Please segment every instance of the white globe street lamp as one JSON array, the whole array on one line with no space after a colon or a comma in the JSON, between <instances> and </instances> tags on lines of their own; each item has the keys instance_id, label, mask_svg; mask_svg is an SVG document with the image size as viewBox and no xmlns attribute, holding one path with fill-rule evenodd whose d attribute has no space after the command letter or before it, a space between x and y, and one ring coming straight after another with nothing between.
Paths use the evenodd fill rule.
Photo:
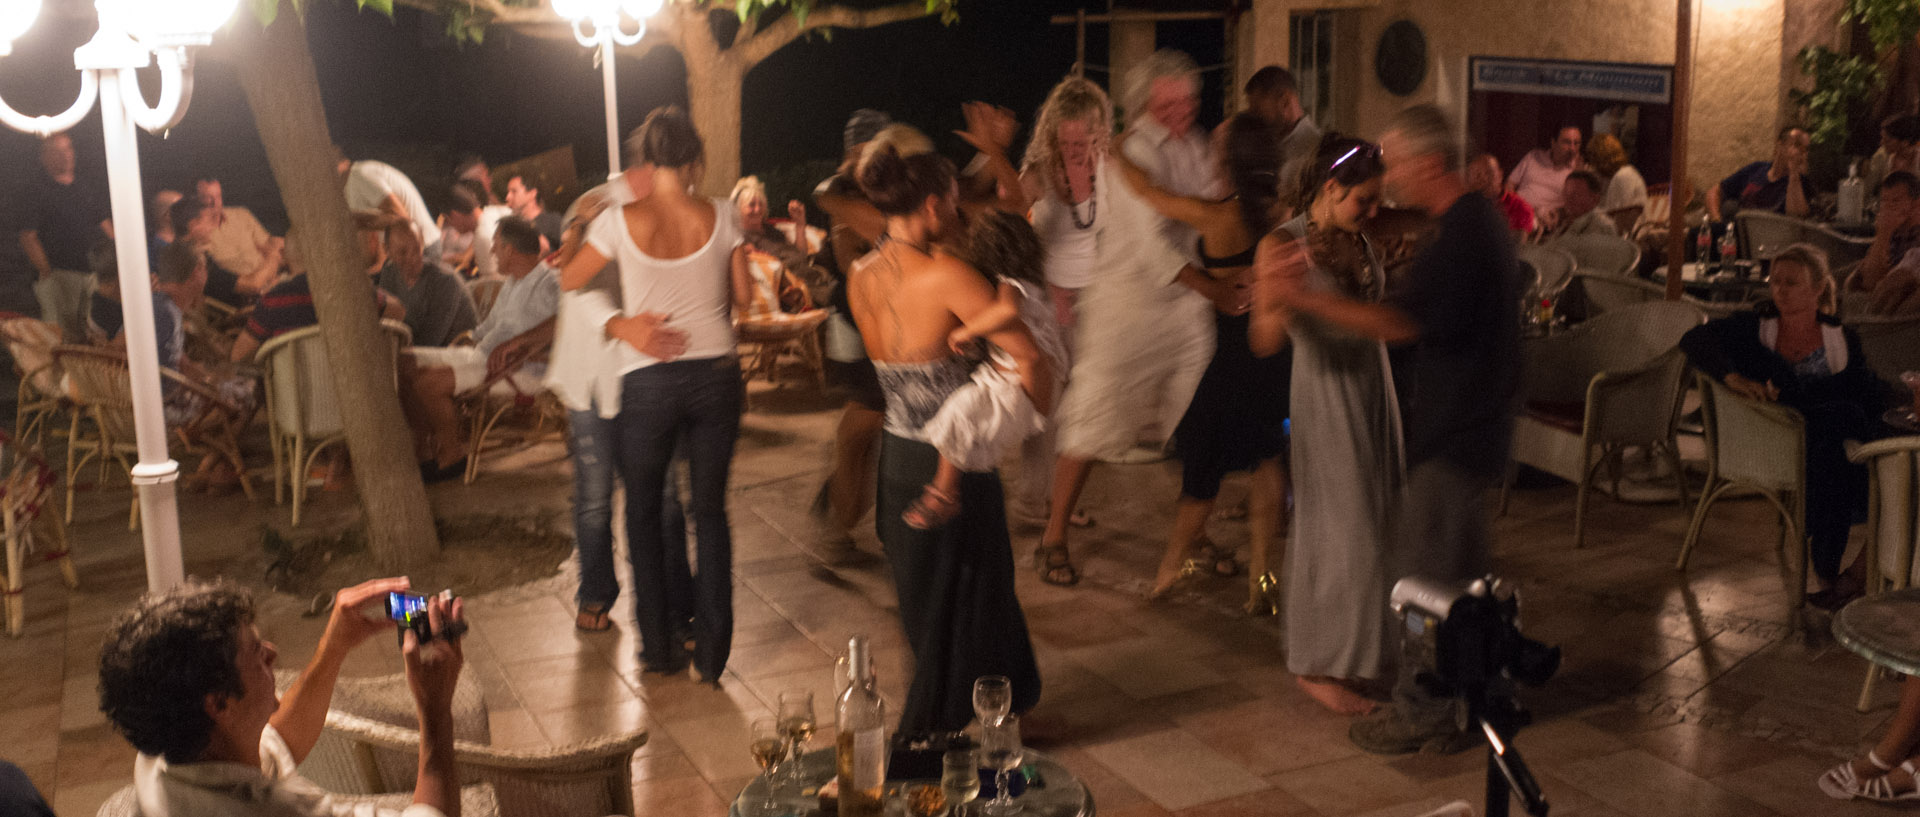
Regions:
<instances>
[{"instance_id":1,"label":"white globe street lamp","mask_svg":"<svg viewBox=\"0 0 1920 817\"><path fill-rule=\"evenodd\" d=\"M621 172L621 155L619 138L614 55L616 46L632 46L644 37L647 20L662 8L664 0L552 0L555 13L572 23L574 36L581 45L599 49L598 57L602 70L608 149L609 179ZM623 28L623 18L633 20L637 27L630 35ZM18 2L32 2L36 0L14 0Z\"/></svg>"},{"instance_id":2,"label":"white globe street lamp","mask_svg":"<svg viewBox=\"0 0 1920 817\"><path fill-rule=\"evenodd\" d=\"M122 299L133 307L124 311L138 455L131 477L138 488L149 590L164 591L184 580L175 493L178 464L168 457L154 326L148 259L144 239L146 232L135 127L162 134L181 120L192 95L192 47L204 46L232 14L238 0L96 0L99 26L93 38L75 51L75 67L83 73L79 98L65 111L55 116L27 116L0 101L0 121L19 131L44 136L69 130L90 111L97 97L101 103L112 218L119 241L115 242ZM42 0L0 0L0 57L10 53L12 42L27 31L37 16ZM162 83L159 104L148 107L138 86L137 70L158 62Z\"/></svg>"}]
</instances>

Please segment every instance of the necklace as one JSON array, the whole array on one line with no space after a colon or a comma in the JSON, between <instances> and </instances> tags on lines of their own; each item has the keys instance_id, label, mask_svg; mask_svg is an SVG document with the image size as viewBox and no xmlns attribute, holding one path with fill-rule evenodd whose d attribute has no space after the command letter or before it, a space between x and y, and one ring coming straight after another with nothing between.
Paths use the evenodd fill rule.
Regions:
<instances>
[{"instance_id":1,"label":"necklace","mask_svg":"<svg viewBox=\"0 0 1920 817\"><path fill-rule=\"evenodd\" d=\"M931 256L932 242L920 243L918 244L907 240L895 237L889 233L883 233L878 243L882 246L896 243L912 249L924 255Z\"/></svg>"},{"instance_id":2,"label":"necklace","mask_svg":"<svg viewBox=\"0 0 1920 817\"><path fill-rule=\"evenodd\" d=\"M1071 186L1067 178L1064 161L1061 162L1061 175L1062 189L1066 196L1071 221L1077 230L1086 230L1092 228L1097 220L1097 177L1089 172L1087 198L1088 214L1084 222L1079 215L1079 205L1071 201Z\"/></svg>"}]
</instances>

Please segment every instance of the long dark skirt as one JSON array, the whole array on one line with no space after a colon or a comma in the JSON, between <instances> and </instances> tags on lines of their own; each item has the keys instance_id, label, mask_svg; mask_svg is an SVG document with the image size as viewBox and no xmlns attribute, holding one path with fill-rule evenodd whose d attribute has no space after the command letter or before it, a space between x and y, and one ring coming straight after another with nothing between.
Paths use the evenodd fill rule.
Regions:
<instances>
[{"instance_id":1,"label":"long dark skirt","mask_svg":"<svg viewBox=\"0 0 1920 817\"><path fill-rule=\"evenodd\" d=\"M1038 702L1042 685L1024 617L1015 593L1014 569L1001 484L997 473L965 473L961 485L962 509L948 524L933 530L913 530L900 516L934 476L939 458L933 446L884 433L880 452L876 526L894 575L903 629L914 658L914 669L899 727L902 732L953 731L963 729L972 719L971 689L976 678L989 674L1011 678L1015 712L1027 711Z\"/></svg>"}]
</instances>

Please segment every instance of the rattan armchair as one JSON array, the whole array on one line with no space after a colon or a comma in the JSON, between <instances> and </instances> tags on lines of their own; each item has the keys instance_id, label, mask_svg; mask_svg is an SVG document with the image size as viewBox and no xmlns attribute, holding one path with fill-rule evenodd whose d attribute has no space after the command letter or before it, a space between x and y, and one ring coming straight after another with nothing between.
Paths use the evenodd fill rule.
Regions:
<instances>
[{"instance_id":1,"label":"rattan armchair","mask_svg":"<svg viewBox=\"0 0 1920 817\"><path fill-rule=\"evenodd\" d=\"M486 783L492 787L502 817L575 817L579 815L633 814L631 757L649 738L645 729L625 731L560 746L511 750L487 746L486 709L476 686L463 676L455 698L456 761L463 784ZM413 790L420 742L412 702L403 674L375 678L342 680L334 695L320 743L300 767L302 774L333 791L380 793ZM283 685L292 677L282 673Z\"/></svg>"},{"instance_id":2,"label":"rattan armchair","mask_svg":"<svg viewBox=\"0 0 1920 817\"><path fill-rule=\"evenodd\" d=\"M255 353L255 359L263 369L270 440L274 459L275 502L281 502L290 489L293 504L291 524L299 525L306 493L308 471L326 447L345 441L344 423L340 416L325 345L317 325L293 330L267 340ZM411 333L403 322L383 319L381 327L389 341L396 373L398 352L410 344Z\"/></svg>"},{"instance_id":3,"label":"rattan armchair","mask_svg":"<svg viewBox=\"0 0 1920 817\"><path fill-rule=\"evenodd\" d=\"M460 804L462 817L499 817L498 805L491 787L484 784L474 784L461 787ZM366 804L398 814L411 804L413 795L409 792L378 795L333 795L330 799L334 804L357 805ZM119 790L104 803L96 813L96 817L141 817L134 787L130 785Z\"/></svg>"},{"instance_id":4,"label":"rattan armchair","mask_svg":"<svg viewBox=\"0 0 1920 817\"><path fill-rule=\"evenodd\" d=\"M549 342L523 345L496 367L491 367L480 384L455 396L456 406L468 425L468 452L464 483L471 484L478 476L481 457L488 445L525 445L552 437L565 437L568 413L554 396L538 385L530 388L516 374L529 363L546 359L551 346ZM509 438L504 423L516 418L524 423Z\"/></svg>"},{"instance_id":5,"label":"rattan armchair","mask_svg":"<svg viewBox=\"0 0 1920 817\"><path fill-rule=\"evenodd\" d=\"M53 349L61 343L61 331L58 326L35 318L17 315L0 319L0 336L18 371L20 379L17 394L16 419L13 427L15 439L25 442L36 441L58 414L72 410L72 405L61 385L61 373L53 358Z\"/></svg>"},{"instance_id":6,"label":"rattan armchair","mask_svg":"<svg viewBox=\"0 0 1920 817\"><path fill-rule=\"evenodd\" d=\"M1804 602L1809 557L1806 544L1805 505L1805 423L1800 413L1789 407L1744 397L1708 376L1697 375L1709 468L1707 479L1677 559L1675 568L1684 570L1691 553L1700 538L1710 506L1734 489L1751 489L1765 499L1779 515L1780 527L1778 547L1780 559L1785 563L1789 547L1797 553L1787 588L1792 600L1791 615L1797 615Z\"/></svg>"}]
</instances>

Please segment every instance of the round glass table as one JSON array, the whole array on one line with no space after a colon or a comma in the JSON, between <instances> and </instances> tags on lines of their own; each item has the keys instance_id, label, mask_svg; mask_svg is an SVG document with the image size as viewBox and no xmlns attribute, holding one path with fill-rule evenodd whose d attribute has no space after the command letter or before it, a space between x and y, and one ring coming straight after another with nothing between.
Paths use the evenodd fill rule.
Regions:
<instances>
[{"instance_id":1,"label":"round glass table","mask_svg":"<svg viewBox=\"0 0 1920 817\"><path fill-rule=\"evenodd\" d=\"M822 815L817 796L818 788L834 776L834 750L829 748L805 753L801 760L802 787L798 792L788 785L776 785L773 799L777 807L770 811L763 808L767 798L768 775L762 775L753 779L734 800L729 811L730 817L815 817ZM1025 750L1022 768L1033 782L1013 801L1021 805L1020 817L1096 817L1092 793L1070 772L1047 755L1029 748ZM921 780L888 780L885 813L889 817L912 817L913 813L906 803L906 792L919 784L938 785L938 779ZM980 815L985 801L990 795L983 791L982 797L966 805L965 815ZM790 770L784 764L775 768L773 777L783 782Z\"/></svg>"},{"instance_id":2,"label":"round glass table","mask_svg":"<svg viewBox=\"0 0 1920 817\"><path fill-rule=\"evenodd\" d=\"M1863 597L1847 605L1833 619L1832 632L1839 643L1877 665L1908 675L1920 675L1920 588L1909 588Z\"/></svg>"}]
</instances>

